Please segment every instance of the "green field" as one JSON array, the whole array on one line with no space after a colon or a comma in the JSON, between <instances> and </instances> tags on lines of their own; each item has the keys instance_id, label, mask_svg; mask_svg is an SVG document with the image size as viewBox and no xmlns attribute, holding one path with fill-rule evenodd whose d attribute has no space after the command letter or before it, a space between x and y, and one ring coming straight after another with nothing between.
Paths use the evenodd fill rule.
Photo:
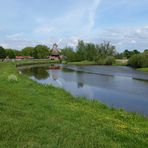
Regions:
<instances>
[{"instance_id":1,"label":"green field","mask_svg":"<svg viewBox=\"0 0 148 148\"><path fill-rule=\"evenodd\" d=\"M122 110L111 109L97 101L92 101L86 100L82 98L77 98L72 96L63 89L57 88L50 86L45 85L41 85L31 80L26 76L19 74L16 68L16 63L2 63L1 61L0 66L0 147L4 148L7 147L15 148L18 147L27 147L60 148L95 148L104 147L108 148L113 147L113 148L124 147L134 148L138 147L147 148L148 146L148 118L143 116L132 113L128 113ZM17 76L17 80L13 79L8 79L12 74Z\"/></svg>"},{"instance_id":2,"label":"green field","mask_svg":"<svg viewBox=\"0 0 148 148\"><path fill-rule=\"evenodd\" d=\"M128 60L126 59L116 59L116 60L115 64L112 65L116 66L127 66L128 62Z\"/></svg>"},{"instance_id":3,"label":"green field","mask_svg":"<svg viewBox=\"0 0 148 148\"><path fill-rule=\"evenodd\" d=\"M66 64L79 65L98 65L93 61L82 61L78 62L69 62Z\"/></svg>"},{"instance_id":4,"label":"green field","mask_svg":"<svg viewBox=\"0 0 148 148\"><path fill-rule=\"evenodd\" d=\"M81 61L79 62L73 62L63 63L66 64L79 65L100 65L98 64L94 61ZM114 62L113 66L127 66L127 61L129 60L124 60L116 59L115 64Z\"/></svg>"},{"instance_id":5,"label":"green field","mask_svg":"<svg viewBox=\"0 0 148 148\"><path fill-rule=\"evenodd\" d=\"M139 71L148 72L148 68L138 68L137 70Z\"/></svg>"}]
</instances>

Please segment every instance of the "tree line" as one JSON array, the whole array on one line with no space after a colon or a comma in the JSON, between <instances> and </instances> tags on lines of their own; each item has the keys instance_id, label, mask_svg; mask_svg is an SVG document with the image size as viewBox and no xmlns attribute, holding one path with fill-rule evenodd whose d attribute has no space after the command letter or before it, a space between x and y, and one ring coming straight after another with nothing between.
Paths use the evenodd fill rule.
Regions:
<instances>
[{"instance_id":1,"label":"tree line","mask_svg":"<svg viewBox=\"0 0 148 148\"><path fill-rule=\"evenodd\" d=\"M79 40L77 47L75 51L72 48L68 47L67 47L62 50L62 54L67 57L67 61L69 62L73 62L77 61L77 62L86 60L89 61L93 61L97 64L104 65L111 65L115 63L115 59L130 59L128 63L128 65L135 67L138 66L143 67L147 65L147 61L146 59L148 59L147 52L148 50L145 50L144 53L140 53L139 51L135 49L131 50L131 51L127 49L120 53L119 54L116 50L116 47L109 42L104 42L100 44L86 43L85 42L81 40L80 42ZM145 64L134 64L133 59L138 62L141 58L146 60L143 60ZM142 63L143 62L139 62L140 63Z\"/></svg>"},{"instance_id":2,"label":"tree line","mask_svg":"<svg viewBox=\"0 0 148 148\"><path fill-rule=\"evenodd\" d=\"M83 40L79 40L77 45L76 49L74 49L70 47L66 47L62 49L60 54L64 56L65 57L64 60L68 62L73 62L88 61L92 61L96 63L96 64L105 65L111 65L115 63L115 59L129 59L128 65L132 66L133 67L148 67L148 50L146 50L142 53L135 49L130 51L127 49L125 50L121 53L116 52L116 47L109 42L104 42L100 44L88 43L84 42ZM49 55L51 55L51 51L50 48L44 45L38 45L35 47L26 47L19 51L18 50L10 49L5 49L2 47L0 47L0 59L4 60L7 56L10 59L15 59L16 56L30 56L36 59L44 59L48 58Z\"/></svg>"},{"instance_id":3,"label":"tree line","mask_svg":"<svg viewBox=\"0 0 148 148\"><path fill-rule=\"evenodd\" d=\"M67 47L63 49L62 50L62 55L63 55L68 59L65 59L69 62L78 62L86 60L89 61L93 61L97 63L98 64L105 64L110 65L114 63L115 61L115 57L114 57L116 52L115 47L116 46L111 45L110 42L105 42L100 44L86 43L84 41L80 40L79 42L78 40L78 44L75 52L71 47Z\"/></svg>"},{"instance_id":4,"label":"tree line","mask_svg":"<svg viewBox=\"0 0 148 148\"><path fill-rule=\"evenodd\" d=\"M0 59L4 60L7 56L9 59L15 59L17 55L18 56L30 56L36 59L44 59L48 58L48 57L50 54L50 50L47 46L43 45L38 45L35 47L26 47L19 51L20 50L8 49L4 49L1 45L0 50Z\"/></svg>"}]
</instances>

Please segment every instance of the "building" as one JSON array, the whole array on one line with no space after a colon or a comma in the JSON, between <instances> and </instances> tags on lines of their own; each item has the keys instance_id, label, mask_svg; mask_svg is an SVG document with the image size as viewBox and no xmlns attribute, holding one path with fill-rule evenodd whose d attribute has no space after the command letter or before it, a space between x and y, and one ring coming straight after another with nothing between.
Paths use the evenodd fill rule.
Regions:
<instances>
[{"instance_id":1,"label":"building","mask_svg":"<svg viewBox=\"0 0 148 148\"><path fill-rule=\"evenodd\" d=\"M58 47L58 46L55 42L55 45L54 43L51 51L51 55L49 57L50 60L61 60L62 58L62 56L60 56L61 51L60 50Z\"/></svg>"},{"instance_id":2,"label":"building","mask_svg":"<svg viewBox=\"0 0 148 148\"><path fill-rule=\"evenodd\" d=\"M29 56L16 56L16 60L20 60L27 59L33 59L33 57Z\"/></svg>"}]
</instances>

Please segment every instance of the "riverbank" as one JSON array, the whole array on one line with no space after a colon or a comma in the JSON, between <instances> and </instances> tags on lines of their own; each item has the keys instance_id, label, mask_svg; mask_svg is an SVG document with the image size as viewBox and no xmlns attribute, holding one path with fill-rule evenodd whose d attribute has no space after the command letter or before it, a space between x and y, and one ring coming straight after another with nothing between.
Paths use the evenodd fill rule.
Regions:
<instances>
[{"instance_id":1,"label":"riverbank","mask_svg":"<svg viewBox=\"0 0 148 148\"><path fill-rule=\"evenodd\" d=\"M61 62L59 60L55 61L56 60L43 59L39 60L41 59L33 60L35 59L31 60L25 60L15 61L17 67L18 66L29 65L42 64L53 64L51 63L56 64Z\"/></svg>"},{"instance_id":2,"label":"riverbank","mask_svg":"<svg viewBox=\"0 0 148 148\"><path fill-rule=\"evenodd\" d=\"M128 64L128 59L116 59L116 60L115 64L112 65L116 66L127 66Z\"/></svg>"},{"instance_id":3,"label":"riverbank","mask_svg":"<svg viewBox=\"0 0 148 148\"><path fill-rule=\"evenodd\" d=\"M100 65L98 64L94 61L81 61L79 62L71 62L65 63L63 64L76 65ZM114 62L113 66L127 66L128 60L126 59L116 59L115 64Z\"/></svg>"},{"instance_id":4,"label":"riverbank","mask_svg":"<svg viewBox=\"0 0 148 148\"><path fill-rule=\"evenodd\" d=\"M19 63L11 63L0 63L0 71L1 69L0 78L0 111L1 116L0 123L0 136L1 134L0 143L0 147L147 147L148 145L147 139L148 129L148 119L145 117L136 114L128 113L122 110L109 109L108 107L102 104L97 101L91 101L80 98L74 97L72 96L63 89L57 88L51 86L41 85L31 80L26 76L19 74L16 68L16 64L21 64ZM11 74L16 75L17 79L9 79Z\"/></svg>"},{"instance_id":5,"label":"riverbank","mask_svg":"<svg viewBox=\"0 0 148 148\"><path fill-rule=\"evenodd\" d=\"M144 72L148 72L148 68L139 68L136 70Z\"/></svg>"},{"instance_id":6,"label":"riverbank","mask_svg":"<svg viewBox=\"0 0 148 148\"><path fill-rule=\"evenodd\" d=\"M81 61L79 62L70 62L64 64L75 65L98 65L93 61Z\"/></svg>"}]
</instances>

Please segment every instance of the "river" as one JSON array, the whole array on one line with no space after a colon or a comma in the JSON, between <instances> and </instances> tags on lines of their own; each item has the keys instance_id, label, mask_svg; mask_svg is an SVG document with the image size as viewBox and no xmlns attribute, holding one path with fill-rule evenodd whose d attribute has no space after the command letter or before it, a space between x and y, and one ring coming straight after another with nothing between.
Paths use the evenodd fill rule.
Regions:
<instances>
[{"instance_id":1,"label":"river","mask_svg":"<svg viewBox=\"0 0 148 148\"><path fill-rule=\"evenodd\" d=\"M65 65L33 65L31 66L27 66L19 67L19 70L23 73L27 75L32 79L42 84L51 84L57 87L62 87L73 95L76 96L83 96L89 99L97 99L101 102L111 107L119 108L123 108L127 111L133 112L137 112L144 115L148 115L148 72L139 72L132 68L124 66L87 66Z\"/></svg>"}]
</instances>

